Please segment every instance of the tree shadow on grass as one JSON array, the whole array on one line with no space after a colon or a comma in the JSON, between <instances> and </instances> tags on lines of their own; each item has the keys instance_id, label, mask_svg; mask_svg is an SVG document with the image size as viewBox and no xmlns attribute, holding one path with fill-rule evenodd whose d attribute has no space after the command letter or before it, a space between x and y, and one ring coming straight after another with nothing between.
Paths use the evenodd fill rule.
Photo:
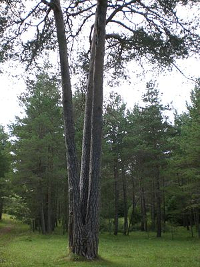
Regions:
<instances>
[{"instance_id":1,"label":"tree shadow on grass","mask_svg":"<svg viewBox=\"0 0 200 267\"><path fill-rule=\"evenodd\" d=\"M78 258L72 259L68 256L66 257L67 256L60 258L59 261L58 265L60 265L64 264L64 262L66 263L66 267L68 266L73 267L71 266L83 267L87 266L102 267L123 267L123 264L118 263L110 261L101 257L100 257L97 259L93 260L89 260L81 258L82 259Z\"/></svg>"}]
</instances>

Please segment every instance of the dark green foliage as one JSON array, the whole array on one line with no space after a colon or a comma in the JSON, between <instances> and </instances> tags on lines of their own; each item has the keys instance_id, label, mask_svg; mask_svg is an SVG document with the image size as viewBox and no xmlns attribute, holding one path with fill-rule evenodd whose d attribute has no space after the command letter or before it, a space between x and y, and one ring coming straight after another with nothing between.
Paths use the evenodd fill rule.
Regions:
<instances>
[{"instance_id":1,"label":"dark green foliage","mask_svg":"<svg viewBox=\"0 0 200 267\"><path fill-rule=\"evenodd\" d=\"M6 175L9 171L10 167L10 163L9 148L8 136L5 132L4 128L0 124L0 221L2 217L2 215L4 204L4 198L7 196L8 192L7 180Z\"/></svg>"},{"instance_id":2,"label":"dark green foliage","mask_svg":"<svg viewBox=\"0 0 200 267\"><path fill-rule=\"evenodd\" d=\"M36 81L28 81L27 86L27 91L20 96L20 100L25 109L26 114L24 118L17 118L16 123L12 125L13 146L14 162L14 170L12 182L15 186L15 193L21 197L23 203L27 205L27 210L29 210L29 222L33 221L36 228L42 226L42 233L51 232L54 228L58 220L65 216L66 202L66 196L67 186L64 143L62 113L60 105L60 95L57 88L56 78L50 78L46 72L38 74ZM24 214L25 218L28 216Z\"/></svg>"},{"instance_id":3,"label":"dark green foliage","mask_svg":"<svg viewBox=\"0 0 200 267\"><path fill-rule=\"evenodd\" d=\"M190 224L191 228L195 222L197 229L199 229L199 220L200 198L200 185L199 172L200 168L199 164L200 148L199 150L200 130L200 118L199 114L200 108L200 104L199 81L197 81L196 87L191 93L191 104L188 108L188 113L176 117L175 123L176 135L173 140L173 147L174 147L171 160L170 161L170 174L173 178L173 184L170 189L171 197L173 200L173 195L175 195L177 199L177 204L172 209L178 213L179 213L179 218L182 214L182 224L186 221L186 225Z\"/></svg>"}]
</instances>

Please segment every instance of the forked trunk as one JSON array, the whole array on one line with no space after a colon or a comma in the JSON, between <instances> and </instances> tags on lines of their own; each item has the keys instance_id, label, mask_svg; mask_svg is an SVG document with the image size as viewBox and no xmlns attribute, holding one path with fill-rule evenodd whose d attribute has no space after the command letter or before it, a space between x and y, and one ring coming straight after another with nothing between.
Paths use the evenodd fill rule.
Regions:
<instances>
[{"instance_id":1,"label":"forked trunk","mask_svg":"<svg viewBox=\"0 0 200 267\"><path fill-rule=\"evenodd\" d=\"M80 185L80 192L81 210L82 218L84 226L86 222L87 207L88 195L89 183L89 179L90 157L91 139L92 107L93 102L94 76L94 70L95 48L95 40L94 35L92 42L91 49L91 53L89 69L89 74L87 88L87 92L85 108L84 127L83 133L82 152L81 164Z\"/></svg>"},{"instance_id":2,"label":"forked trunk","mask_svg":"<svg viewBox=\"0 0 200 267\"><path fill-rule=\"evenodd\" d=\"M89 259L93 259L97 257L98 253L98 233L99 185L101 158L102 113L103 93L103 71L105 43L105 30L106 22L107 0L98 0L94 29L89 78L87 100L86 104L83 149L81 169L81 178L79 184L79 173L75 145L75 139L71 88L65 31L63 16L59 0L52 0L51 5L54 11L59 49L62 80L63 102L65 132L65 136L67 151L69 191L69 246L70 252L83 256Z\"/></svg>"},{"instance_id":3,"label":"forked trunk","mask_svg":"<svg viewBox=\"0 0 200 267\"><path fill-rule=\"evenodd\" d=\"M103 68L104 64L105 44L105 30L106 22L107 0L97 0L97 7L95 23L93 40L95 40L94 57L93 91L92 111L91 128L90 158L89 175L89 181L88 196L87 209L86 220L87 240L84 252L85 256L89 259L95 259L98 255L98 242L99 220L99 200L100 178L101 156L102 125L102 118L103 96Z\"/></svg>"}]
</instances>

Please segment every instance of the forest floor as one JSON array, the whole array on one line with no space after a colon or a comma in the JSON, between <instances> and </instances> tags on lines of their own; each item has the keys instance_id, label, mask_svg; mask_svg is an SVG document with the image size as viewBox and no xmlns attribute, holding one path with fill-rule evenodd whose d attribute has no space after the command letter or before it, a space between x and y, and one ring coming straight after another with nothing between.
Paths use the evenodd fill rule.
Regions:
<instances>
[{"instance_id":1,"label":"forest floor","mask_svg":"<svg viewBox=\"0 0 200 267\"><path fill-rule=\"evenodd\" d=\"M6 215L0 223L0 267L38 267L42 266L85 267L85 266L92 267L147 267L200 267L200 240L196 237L192 238L188 232L184 229L177 229L172 238L171 233L165 233L162 238L156 238L154 233L149 233L133 232L128 236L124 236L120 234L116 236L106 233L100 234L100 244L99 251L101 259L97 261L86 261L82 262L78 261L70 261L67 257L67 236L62 234L57 231L53 234L44 236L38 233L32 233L28 226L16 221L9 219Z\"/></svg>"}]
</instances>

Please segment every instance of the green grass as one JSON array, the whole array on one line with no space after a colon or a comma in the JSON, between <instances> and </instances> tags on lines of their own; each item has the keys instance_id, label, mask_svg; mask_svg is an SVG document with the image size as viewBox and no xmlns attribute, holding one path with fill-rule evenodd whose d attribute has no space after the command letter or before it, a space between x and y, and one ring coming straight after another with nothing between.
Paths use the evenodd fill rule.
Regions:
<instances>
[{"instance_id":1,"label":"green grass","mask_svg":"<svg viewBox=\"0 0 200 267\"><path fill-rule=\"evenodd\" d=\"M99 252L101 259L97 261L89 262L87 261L83 262L69 261L67 257L67 237L59 234L55 234L44 236L29 231L28 227L18 222L9 221L7 217L0 224L0 267L17 266L15 267L44 266L59 266L74 267L72 266L83 267L87 266L104 267L110 266L117 267L189 267L200 267L200 241L196 238L191 238L189 233L182 229L176 231L173 241L170 233L164 234L162 238L160 239L155 238L155 233L150 233L148 236L146 233L136 232L127 237L120 234L119 236L115 236L107 234L101 234ZM2 230L8 226L12 228L8 231L1 234Z\"/></svg>"}]
</instances>

